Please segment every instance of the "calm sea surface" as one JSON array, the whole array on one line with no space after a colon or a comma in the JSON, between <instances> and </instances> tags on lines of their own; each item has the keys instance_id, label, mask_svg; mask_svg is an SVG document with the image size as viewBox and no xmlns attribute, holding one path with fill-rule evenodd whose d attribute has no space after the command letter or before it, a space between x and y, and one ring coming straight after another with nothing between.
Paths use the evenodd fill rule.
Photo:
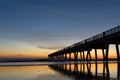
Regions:
<instances>
[{"instance_id":1,"label":"calm sea surface","mask_svg":"<svg viewBox=\"0 0 120 80\"><path fill-rule=\"evenodd\" d=\"M64 63L50 62L17 62L11 63L7 62L9 63L0 63L0 80L120 80L120 63L115 62L105 63L100 62L98 63L87 63L89 64L83 63L79 63L73 62L69 63L69 62Z\"/></svg>"}]
</instances>

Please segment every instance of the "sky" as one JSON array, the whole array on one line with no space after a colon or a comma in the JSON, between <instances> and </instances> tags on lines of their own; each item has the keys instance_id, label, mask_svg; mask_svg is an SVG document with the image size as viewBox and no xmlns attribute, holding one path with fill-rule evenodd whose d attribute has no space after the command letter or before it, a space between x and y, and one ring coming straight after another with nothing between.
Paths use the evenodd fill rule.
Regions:
<instances>
[{"instance_id":1,"label":"sky","mask_svg":"<svg viewBox=\"0 0 120 80\"><path fill-rule=\"evenodd\" d=\"M0 0L0 58L47 58L47 55L55 51L63 48L68 46L85 39L89 37L97 34L114 27L120 25L120 0Z\"/></svg>"}]
</instances>

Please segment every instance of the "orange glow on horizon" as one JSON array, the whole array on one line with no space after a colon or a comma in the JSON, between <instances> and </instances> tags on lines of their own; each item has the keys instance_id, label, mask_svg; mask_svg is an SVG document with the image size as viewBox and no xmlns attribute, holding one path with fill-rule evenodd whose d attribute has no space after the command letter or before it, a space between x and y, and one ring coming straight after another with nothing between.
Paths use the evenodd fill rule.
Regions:
<instances>
[{"instance_id":1,"label":"orange glow on horizon","mask_svg":"<svg viewBox=\"0 0 120 80\"><path fill-rule=\"evenodd\" d=\"M31 54L23 54L25 55L21 54L9 54L11 55L5 54L0 56L0 58L32 58L30 59L34 58L32 59L37 58L47 58L48 53L47 55L46 53L44 54L33 54L35 55Z\"/></svg>"},{"instance_id":2,"label":"orange glow on horizon","mask_svg":"<svg viewBox=\"0 0 120 80\"><path fill-rule=\"evenodd\" d=\"M32 52L27 53L27 52L23 54L22 52L22 54L18 53L20 54L10 53L10 51L8 55L8 53L0 54L0 58L48 58L48 54L51 54L49 53L53 51L45 51L47 52L42 52L30 53ZM116 54L113 50L113 52L109 52L109 58L116 58ZM98 51L98 55L99 53L98 58L103 58L103 56L101 52L102 51ZM91 56L94 60L95 56L95 55L93 51L91 51ZM74 58L73 52L71 56L73 57L71 58ZM80 58L80 54L78 54L78 58ZM86 51L85 53L85 59L86 57ZM69 57L69 55L66 56Z\"/></svg>"},{"instance_id":3,"label":"orange glow on horizon","mask_svg":"<svg viewBox=\"0 0 120 80\"><path fill-rule=\"evenodd\" d=\"M50 50L47 50L43 51L38 51L34 52L36 51L32 52L28 51L30 52L25 52L21 53L23 52L17 52L19 53L15 52L13 53L11 52L7 53L9 52L5 53L7 52L2 52L2 54L0 54L0 58L2 59L6 58L4 59L8 58L12 58L12 59L16 58L20 59L21 58L27 58L32 59L41 58L39 59L44 58L48 58L48 56L49 52L53 52ZM1 53L1 52L0 51L0 53Z\"/></svg>"},{"instance_id":4,"label":"orange glow on horizon","mask_svg":"<svg viewBox=\"0 0 120 80\"><path fill-rule=\"evenodd\" d=\"M57 50L45 49L41 49L31 46L27 47L23 48L25 47L21 47L15 48L11 47L3 49L0 50L0 58L32 58L30 59L35 58L48 58L48 54L49 54L56 51ZM117 57L116 52L115 46L111 45L109 47L109 58L116 58ZM102 50L98 49L97 48L98 58L103 58ZM95 50L93 49L94 50L90 51L92 59L96 58L95 57ZM87 52L85 50L84 54L85 52L85 59L86 57ZM79 52L78 57L80 60L80 54ZM71 58L74 58L73 52L71 56L73 57ZM69 55L66 56L69 58Z\"/></svg>"}]
</instances>

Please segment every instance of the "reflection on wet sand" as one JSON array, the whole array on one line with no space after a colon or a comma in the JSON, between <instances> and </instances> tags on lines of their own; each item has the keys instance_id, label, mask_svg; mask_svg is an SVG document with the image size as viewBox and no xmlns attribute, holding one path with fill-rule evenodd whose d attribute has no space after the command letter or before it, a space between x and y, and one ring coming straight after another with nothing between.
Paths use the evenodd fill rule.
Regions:
<instances>
[{"instance_id":1,"label":"reflection on wet sand","mask_svg":"<svg viewBox=\"0 0 120 80\"><path fill-rule=\"evenodd\" d=\"M60 75L65 75L71 77L75 78L73 79L76 80L119 80L120 78L120 71L119 67L120 69L120 64L119 62L113 63L109 63L103 62L105 63L101 63L97 62L99 63L73 63L75 64L71 63L63 64L49 65L50 68L60 73L62 74Z\"/></svg>"}]
</instances>

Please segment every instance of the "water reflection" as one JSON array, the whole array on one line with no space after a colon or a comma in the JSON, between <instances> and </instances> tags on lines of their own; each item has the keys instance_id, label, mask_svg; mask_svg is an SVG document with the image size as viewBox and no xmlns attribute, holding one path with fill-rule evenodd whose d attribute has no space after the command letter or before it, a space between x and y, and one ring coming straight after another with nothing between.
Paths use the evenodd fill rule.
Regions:
<instances>
[{"instance_id":1,"label":"water reflection","mask_svg":"<svg viewBox=\"0 0 120 80\"><path fill-rule=\"evenodd\" d=\"M76 64L71 63L63 64L49 65L50 68L60 73L61 73L61 75L69 76L70 77L74 78L74 80L120 80L120 64L119 62L115 63L107 63L103 62L105 63L101 63L97 62L99 63L74 63Z\"/></svg>"},{"instance_id":2,"label":"water reflection","mask_svg":"<svg viewBox=\"0 0 120 80\"><path fill-rule=\"evenodd\" d=\"M51 64L55 64L57 63L52 63L48 62L50 63L40 62L35 63L37 62L29 62L31 63L27 62L25 62L19 63L21 62L16 62L11 64L11 61L9 64L9 62L7 63L0 63L1 67L0 65L0 80L59 80L57 79L62 80L70 80L70 78L66 76L62 75L59 74L61 73L58 73L55 71L51 69L49 69L51 68L47 66Z\"/></svg>"},{"instance_id":3,"label":"water reflection","mask_svg":"<svg viewBox=\"0 0 120 80\"><path fill-rule=\"evenodd\" d=\"M120 80L120 63L115 63L117 62L111 63L105 63L101 62L95 63L77 63L72 62L68 63L69 62L64 62L58 63L58 62L46 64L42 65L41 62L36 65L37 64L33 62L31 66L31 63L16 63L21 65L14 65L12 64L11 66L7 64L3 66L0 66L0 80ZM14 64L16 64L15 62ZM38 65L39 64L41 65Z\"/></svg>"}]
</instances>

